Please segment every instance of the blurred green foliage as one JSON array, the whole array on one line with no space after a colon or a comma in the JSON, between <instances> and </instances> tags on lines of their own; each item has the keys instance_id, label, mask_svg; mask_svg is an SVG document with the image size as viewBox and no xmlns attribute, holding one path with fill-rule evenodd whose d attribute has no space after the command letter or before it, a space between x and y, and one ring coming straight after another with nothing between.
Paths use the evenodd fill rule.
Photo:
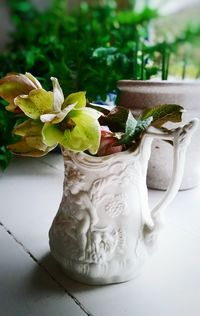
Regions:
<instances>
[{"instance_id":1,"label":"blurred green foliage","mask_svg":"<svg viewBox=\"0 0 200 316\"><path fill-rule=\"evenodd\" d=\"M74 91L86 90L89 99L93 100L98 97L105 98L107 92L115 89L117 80L124 78L146 79L150 77L151 71L142 64L137 62L138 50L143 46L148 34L148 22L157 16L157 12L148 8L139 13L129 11L118 11L115 5L115 1L109 1L105 4L91 7L84 0L75 12L68 14L66 8L66 0L54 0L51 8L44 12L40 12L27 0L8 0L12 20L15 26L15 30L11 35L11 40L5 51L0 53L0 77L10 72L30 72L36 75L46 89L51 89L49 77L53 76L58 77L65 94L66 95ZM1 137L0 150L0 165L3 170L8 163L11 155L5 147L14 140L11 132L18 117L11 113L7 113L5 109L0 107L0 133ZM156 73L153 66L151 72Z\"/></svg>"},{"instance_id":2,"label":"blurred green foliage","mask_svg":"<svg viewBox=\"0 0 200 316\"><path fill-rule=\"evenodd\" d=\"M8 145L15 142L18 138L18 137L12 134L13 127L14 127L17 122L21 122L21 118L20 117L16 115L16 116L9 112L5 110L5 102L1 100L0 101L0 167L3 171L4 170L10 162L12 156L11 152L7 149L7 145Z\"/></svg>"},{"instance_id":3,"label":"blurred green foliage","mask_svg":"<svg viewBox=\"0 0 200 316\"><path fill-rule=\"evenodd\" d=\"M80 7L74 12L67 12L66 0L54 0L51 8L44 12L40 12L27 0L8 0L12 20L15 26L15 30L11 35L11 40L5 51L0 53L0 77L9 72L30 72L38 78L45 89L51 89L51 83L49 79L51 76L58 77L60 83L63 88L65 95L75 91L86 90L88 99L93 100L100 98L105 99L107 93L116 89L116 81L122 79L133 79L146 80L157 74L161 74L162 79L168 79L170 61L181 44L200 34L200 29L195 30L189 30L183 34L172 43L165 42L153 44L149 42L149 26L151 21L158 16L158 12L146 6L140 13L128 8L124 10L119 10L115 1L101 1L102 4L90 6L82 0ZM3 157L6 147L12 140L11 131L16 122L17 117L9 113L5 113L4 107L1 107L1 114L0 135L4 135L1 139L1 157ZM185 76L187 61L187 57L184 52L182 77ZM5 159L0 157L0 165L3 169L9 160L10 154Z\"/></svg>"},{"instance_id":4,"label":"blurred green foliage","mask_svg":"<svg viewBox=\"0 0 200 316\"><path fill-rule=\"evenodd\" d=\"M147 61L150 56L143 51L148 34L148 22L157 16L157 12L146 7L142 12L138 13L128 10L119 12L112 1L105 5L89 6L86 2L82 2L80 8L71 14L67 14L66 5L66 0L56 0L50 9L42 13L37 11L27 0L9 0L13 20L17 29L12 35L12 40L5 53L0 55L0 61L2 66L0 70L2 75L10 71L21 72L29 71L38 76L44 86L49 89L49 80L50 76L58 77L66 95L73 91L86 90L88 97L94 99L99 95L104 98L107 92L115 89L117 80L122 78L147 79L152 75L151 71L138 55L139 50L144 55L143 60ZM151 67L153 73L155 73L155 67Z\"/></svg>"}]
</instances>

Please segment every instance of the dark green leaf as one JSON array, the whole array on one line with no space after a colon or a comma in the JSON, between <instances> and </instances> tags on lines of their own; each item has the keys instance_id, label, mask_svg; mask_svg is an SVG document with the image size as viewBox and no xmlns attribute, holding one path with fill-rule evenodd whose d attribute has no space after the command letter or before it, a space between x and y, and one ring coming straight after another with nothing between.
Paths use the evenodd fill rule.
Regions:
<instances>
[{"instance_id":1,"label":"dark green leaf","mask_svg":"<svg viewBox=\"0 0 200 316\"><path fill-rule=\"evenodd\" d=\"M93 103L87 103L87 107L90 107L104 114L104 115L108 115L110 112L109 106L110 108L110 106L98 104L97 102L97 104Z\"/></svg>"},{"instance_id":2,"label":"dark green leaf","mask_svg":"<svg viewBox=\"0 0 200 316\"><path fill-rule=\"evenodd\" d=\"M102 58L102 57L106 58L105 57L113 55L116 53L117 53L118 49L115 47L107 47L109 48L104 47L100 47L96 49L93 52L92 57Z\"/></svg>"},{"instance_id":3,"label":"dark green leaf","mask_svg":"<svg viewBox=\"0 0 200 316\"><path fill-rule=\"evenodd\" d=\"M126 126L125 133L120 140L119 143L122 144L128 145L133 139L134 137L137 124L137 120L133 117L132 113L129 110L128 117L126 122Z\"/></svg>"},{"instance_id":4,"label":"dark green leaf","mask_svg":"<svg viewBox=\"0 0 200 316\"><path fill-rule=\"evenodd\" d=\"M183 107L180 106L175 104L167 104L145 110L142 114L140 118L142 120L144 120L150 117L153 117L153 120L151 124L152 125L155 127L159 128L168 121L176 123L181 121L182 117Z\"/></svg>"},{"instance_id":5,"label":"dark green leaf","mask_svg":"<svg viewBox=\"0 0 200 316\"><path fill-rule=\"evenodd\" d=\"M128 129L129 123L131 126L131 120L129 117L130 113L129 110L123 107L117 106L117 107L110 111L110 112L107 116L103 117L101 117L100 123L102 124L100 125L105 125L109 127L112 132L126 132L127 127ZM134 117L133 119L135 120Z\"/></svg>"},{"instance_id":6,"label":"dark green leaf","mask_svg":"<svg viewBox=\"0 0 200 316\"><path fill-rule=\"evenodd\" d=\"M137 121L137 125L135 131L134 136L137 137L142 133L151 125L152 125L153 117L151 116L143 120L139 120Z\"/></svg>"},{"instance_id":7,"label":"dark green leaf","mask_svg":"<svg viewBox=\"0 0 200 316\"><path fill-rule=\"evenodd\" d=\"M120 144L124 144L128 147L130 146L133 141L133 140L137 140L145 130L149 127L151 123L153 118L151 117L141 121L142 120L137 121L132 117L129 118L131 119L126 122L128 122L126 132L122 137L119 142Z\"/></svg>"},{"instance_id":8,"label":"dark green leaf","mask_svg":"<svg viewBox=\"0 0 200 316\"><path fill-rule=\"evenodd\" d=\"M5 170L6 168L9 164L11 160L12 156L11 152L7 149L6 148L5 146L0 146L0 168L1 170Z\"/></svg>"}]
</instances>

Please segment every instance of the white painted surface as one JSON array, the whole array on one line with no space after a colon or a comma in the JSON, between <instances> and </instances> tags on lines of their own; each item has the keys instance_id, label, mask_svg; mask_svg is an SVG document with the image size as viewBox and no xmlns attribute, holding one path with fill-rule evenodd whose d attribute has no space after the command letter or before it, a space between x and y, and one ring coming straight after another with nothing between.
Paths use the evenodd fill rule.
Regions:
<instances>
[{"instance_id":1,"label":"white painted surface","mask_svg":"<svg viewBox=\"0 0 200 316\"><path fill-rule=\"evenodd\" d=\"M66 294L63 288L59 287L57 283L35 262L33 260L23 248L23 247L16 242L10 234L6 231L4 227L0 226L0 245L1 249L0 262L0 316L23 316L28 315L35 316L46 315L81 316L85 315L84 311L76 304L71 297Z\"/></svg>"},{"instance_id":2,"label":"white painted surface","mask_svg":"<svg viewBox=\"0 0 200 316\"><path fill-rule=\"evenodd\" d=\"M48 230L57 211L62 194L63 169L61 156L57 154L52 154L42 159L15 158L11 166L4 173L0 174L0 220L23 246L18 244L0 225L0 316L35 316L84 315L107 316L113 315L118 316L200 316L200 310L200 187L192 190L180 192L171 206L165 211L166 217L165 224L159 236L157 248L146 263L140 276L130 282L114 285L97 287L83 285L70 280L65 277L49 254L48 237ZM150 201L152 205L164 194L158 191L150 191ZM74 296L82 306L81 308L65 293L64 289ZM27 252L31 252L38 262L34 261ZM51 281L48 272L52 275L57 282ZM62 288L58 288L56 283L61 283ZM39 268L39 264L44 268Z\"/></svg>"}]
</instances>

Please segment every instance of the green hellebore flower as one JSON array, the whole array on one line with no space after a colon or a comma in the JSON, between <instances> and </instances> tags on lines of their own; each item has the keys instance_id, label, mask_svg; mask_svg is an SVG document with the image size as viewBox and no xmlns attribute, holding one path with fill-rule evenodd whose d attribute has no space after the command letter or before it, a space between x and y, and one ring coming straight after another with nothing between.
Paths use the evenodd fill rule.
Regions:
<instances>
[{"instance_id":1,"label":"green hellebore flower","mask_svg":"<svg viewBox=\"0 0 200 316\"><path fill-rule=\"evenodd\" d=\"M39 155L44 154L51 150L58 144L75 151L82 151L87 150L94 155L97 151L100 143L100 126L98 119L101 113L91 108L86 108L86 92L83 91L71 94L65 99L57 78L52 77L53 92L44 90L39 82L35 77L28 73L16 75L9 75L0 80L0 95L10 102L10 107L19 108L26 116L31 119L19 125L14 131L15 134L22 136L22 139L17 143L10 146L11 150L16 153L26 155Z\"/></svg>"},{"instance_id":2,"label":"green hellebore flower","mask_svg":"<svg viewBox=\"0 0 200 316\"><path fill-rule=\"evenodd\" d=\"M46 154L50 151L56 147L54 146L50 147L43 143L42 133L43 123L38 120L34 120L30 119L18 125L14 130L15 135L21 136L22 138L17 142L8 146L8 149L12 151L14 154L26 156L38 157L42 156Z\"/></svg>"},{"instance_id":3,"label":"green hellebore flower","mask_svg":"<svg viewBox=\"0 0 200 316\"><path fill-rule=\"evenodd\" d=\"M75 93L70 94L65 100L63 96L62 91L56 78L51 78L53 82L54 108L55 112L51 113L44 114L40 116L40 120L45 123L44 127L42 131L44 143L48 146L54 146L58 144L75 151L83 151L88 150L91 154L95 154L98 150L100 142L100 126L98 119L101 113L95 110L90 108L86 108L86 92L83 91Z\"/></svg>"},{"instance_id":4,"label":"green hellebore flower","mask_svg":"<svg viewBox=\"0 0 200 316\"><path fill-rule=\"evenodd\" d=\"M56 124L61 122L73 108L81 108L86 106L86 92L82 91L70 94L64 101L64 98L63 93L58 81L57 78L51 77L51 78L53 85L53 94L54 98L53 107L53 111L46 114L44 114L40 116L40 120L45 123L47 122L51 122L52 124Z\"/></svg>"},{"instance_id":5,"label":"green hellebore flower","mask_svg":"<svg viewBox=\"0 0 200 316\"><path fill-rule=\"evenodd\" d=\"M17 105L25 114L27 116L35 120L39 119L42 114L51 112L52 111L53 97L53 93L50 91L48 92L41 88L40 89L36 89L31 91L28 95L21 95L16 97L14 101L15 105Z\"/></svg>"},{"instance_id":6,"label":"green hellebore flower","mask_svg":"<svg viewBox=\"0 0 200 316\"><path fill-rule=\"evenodd\" d=\"M53 92L44 90L42 87L32 90L27 94L22 94L15 97L14 101L15 105L19 107L25 114L27 116L34 120L40 119L43 123L50 122L53 124L56 124L62 121L71 110L75 107L77 108L84 107L86 104L85 92L79 92L71 94L65 99L61 88L57 79L58 78L51 77L53 85Z\"/></svg>"},{"instance_id":7,"label":"green hellebore flower","mask_svg":"<svg viewBox=\"0 0 200 316\"><path fill-rule=\"evenodd\" d=\"M49 123L45 123L42 133L44 143L48 146L55 146L57 143L71 150L78 152L88 150L91 154L95 154L98 150L100 144L100 140L101 132L100 125L98 119L101 113L93 109L84 107L85 108L75 108L69 112L67 116L64 121L57 125Z\"/></svg>"}]
</instances>

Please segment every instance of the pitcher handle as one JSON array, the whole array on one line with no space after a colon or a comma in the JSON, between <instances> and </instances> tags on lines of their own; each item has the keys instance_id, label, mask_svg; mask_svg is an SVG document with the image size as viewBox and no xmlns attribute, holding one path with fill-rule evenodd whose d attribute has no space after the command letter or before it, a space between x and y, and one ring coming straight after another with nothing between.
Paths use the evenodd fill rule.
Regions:
<instances>
[{"instance_id":1,"label":"pitcher handle","mask_svg":"<svg viewBox=\"0 0 200 316\"><path fill-rule=\"evenodd\" d=\"M180 187L182 180L184 169L185 158L186 150L191 140L193 133L197 129L199 121L197 118L195 118L185 125L177 128L166 133L156 133L148 131L147 130L146 137L150 137L155 139L170 140L173 142L174 153L173 158L173 167L172 176L167 190L164 196L161 200L150 212L151 216L151 220L146 223L143 230L144 236L146 242L151 243L157 234L162 222L161 217L162 212L172 201L176 195Z\"/></svg>"}]
</instances>

